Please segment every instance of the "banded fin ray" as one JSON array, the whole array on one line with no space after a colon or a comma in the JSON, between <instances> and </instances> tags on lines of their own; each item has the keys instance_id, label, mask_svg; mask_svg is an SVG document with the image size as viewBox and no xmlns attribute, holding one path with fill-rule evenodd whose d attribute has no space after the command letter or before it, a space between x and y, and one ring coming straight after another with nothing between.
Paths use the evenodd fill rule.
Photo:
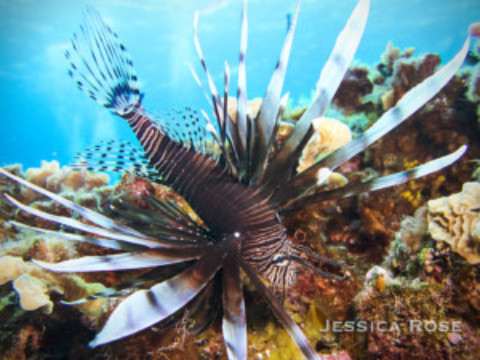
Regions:
<instances>
[{"instance_id":1,"label":"banded fin ray","mask_svg":"<svg viewBox=\"0 0 480 360\"><path fill-rule=\"evenodd\" d=\"M470 37L468 37L460 51L455 55L453 59L432 75L408 91L398 102L395 107L391 108L386 112L365 132L358 137L308 168L290 181L283 187L282 192L290 194L293 198L297 198L315 186L316 182L316 174L320 168L328 168L333 170L366 148L371 144L389 132L405 120L431 99L446 85L459 69L468 53L470 41ZM282 194L278 193L274 195L279 199L283 198Z\"/></svg>"},{"instance_id":2,"label":"banded fin ray","mask_svg":"<svg viewBox=\"0 0 480 360\"><path fill-rule=\"evenodd\" d=\"M299 11L301 0L298 0L293 18L287 34L277 63L262 101L260 109L252 127L253 131L251 149L251 175L250 183L253 187L259 182L263 175L263 173L270 150L272 142L272 138L277 134L273 131L276 129L276 119L281 99L281 94L286 73Z\"/></svg>"},{"instance_id":3,"label":"banded fin ray","mask_svg":"<svg viewBox=\"0 0 480 360\"><path fill-rule=\"evenodd\" d=\"M247 7L247 1L245 0L242 5L241 26L240 51L239 55L238 70L237 102L237 119L235 124L232 124L233 132L235 136L234 148L235 148L240 168L247 161L246 156L247 148L249 145L247 142L247 127L251 127L249 123L247 126L247 105L246 68L245 63L248 41L248 30Z\"/></svg>"},{"instance_id":4,"label":"banded fin ray","mask_svg":"<svg viewBox=\"0 0 480 360\"><path fill-rule=\"evenodd\" d=\"M131 235L112 231L99 227L87 224L81 222L67 217L51 214L37 209L30 206L25 205L9 195L4 193L4 197L14 205L20 209L28 213L43 219L47 220L79 230L107 238L144 246L148 248L155 248L164 246L166 245L155 240L142 237L138 237Z\"/></svg>"},{"instance_id":5,"label":"banded fin ray","mask_svg":"<svg viewBox=\"0 0 480 360\"><path fill-rule=\"evenodd\" d=\"M80 35L74 34L72 41L72 50L66 52L67 59L70 63L69 75L74 79L80 89L93 99L102 105L119 113L127 112L131 104L139 104L142 98L131 58L123 44L119 40L118 36L105 23L98 12L92 7L86 7L84 14L84 22L80 27Z\"/></svg>"},{"instance_id":6,"label":"banded fin ray","mask_svg":"<svg viewBox=\"0 0 480 360\"><path fill-rule=\"evenodd\" d=\"M302 331L278 301L275 296L267 286L265 286L261 279L256 274L254 270L240 257L240 265L254 285L258 292L259 292L270 307L277 318L291 337L306 359L313 360L320 360L319 356L312 347Z\"/></svg>"},{"instance_id":7,"label":"banded fin ray","mask_svg":"<svg viewBox=\"0 0 480 360\"><path fill-rule=\"evenodd\" d=\"M87 256L55 263L50 263L37 260L31 260L37 265L45 269L56 272L85 272L108 271L112 271L147 268L150 267L164 266L186 261L199 257L205 250L196 249L193 251L141 251L107 255L99 256Z\"/></svg>"},{"instance_id":8,"label":"banded fin ray","mask_svg":"<svg viewBox=\"0 0 480 360\"><path fill-rule=\"evenodd\" d=\"M223 267L223 303L223 314L222 327L224 340L225 342L229 360L247 360L247 339L246 318L245 305L243 293L243 287L240 275L240 269L238 263L233 259L227 259L225 260L229 262L230 266Z\"/></svg>"},{"instance_id":9,"label":"banded fin ray","mask_svg":"<svg viewBox=\"0 0 480 360\"><path fill-rule=\"evenodd\" d=\"M78 305L91 300L102 298L107 298L125 296L142 287L149 287L156 283L161 282L176 275L185 269L190 265L190 262L182 262L166 267L156 267L136 277L124 281L117 285L108 288L104 290L76 300L68 301L61 301L62 304L69 305Z\"/></svg>"},{"instance_id":10,"label":"banded fin ray","mask_svg":"<svg viewBox=\"0 0 480 360\"><path fill-rule=\"evenodd\" d=\"M220 130L223 126L223 121L226 121L223 118L223 106L218 92L206 64L198 37L197 33L199 13L195 12L193 31L194 33L194 42L195 48L199 57L207 79L212 98L212 105L215 117L217 120L217 125ZM198 76L195 77L198 79Z\"/></svg>"},{"instance_id":11,"label":"banded fin ray","mask_svg":"<svg viewBox=\"0 0 480 360\"><path fill-rule=\"evenodd\" d=\"M14 221L10 221L8 222L18 228L19 228L46 234L53 237L60 237L67 240L71 241L75 241L88 243L112 249L118 250L129 251L134 251L143 250L147 247L144 246L123 241L93 237L71 233L63 231L57 231L40 228L27 225L26 224Z\"/></svg>"},{"instance_id":12,"label":"banded fin ray","mask_svg":"<svg viewBox=\"0 0 480 360\"><path fill-rule=\"evenodd\" d=\"M140 290L129 296L118 305L110 316L103 328L89 345L93 348L100 345L120 339L138 332L168 318L192 300L208 283L219 269L223 261L222 253L217 250L202 257L194 264L172 278L153 286L148 290Z\"/></svg>"},{"instance_id":13,"label":"banded fin ray","mask_svg":"<svg viewBox=\"0 0 480 360\"><path fill-rule=\"evenodd\" d=\"M33 184L23 179L8 172L2 168L0 168L0 174L1 174L22 185L36 192L45 196L69 209L74 211L86 219L101 227L127 235L131 235L138 238L146 238L146 236L131 228L120 224L109 218L87 208L77 204L62 197L47 190Z\"/></svg>"},{"instance_id":14,"label":"banded fin ray","mask_svg":"<svg viewBox=\"0 0 480 360\"><path fill-rule=\"evenodd\" d=\"M262 185L262 192L265 194L270 194L278 184L279 179L289 180L290 176L291 170L296 164L301 153L297 150L302 142L306 144L311 128L311 121L315 118L322 116L326 110L343 78L358 46L366 24L369 10L369 0L360 0L353 11L344 28L339 35L337 39L333 50L321 72L317 85L316 93L312 102L293 129L291 133L287 138L279 151L267 167Z\"/></svg>"},{"instance_id":15,"label":"banded fin ray","mask_svg":"<svg viewBox=\"0 0 480 360\"><path fill-rule=\"evenodd\" d=\"M335 189L323 191L292 201L282 205L276 207L282 211L291 211L309 204L338 199L353 196L365 192L371 192L404 183L433 173L450 165L459 159L468 150L465 144L451 154L432 160L426 163L408 170L381 177L375 178L364 182L348 185Z\"/></svg>"},{"instance_id":16,"label":"banded fin ray","mask_svg":"<svg viewBox=\"0 0 480 360\"><path fill-rule=\"evenodd\" d=\"M123 219L135 223L137 227L142 226L149 228L153 225L152 234L155 238L159 237L164 241L169 241L173 244L178 243L186 244L184 245L199 243L207 244L211 241L208 235L208 229L198 224L186 214L182 213L182 209L169 208L168 201L160 201L154 202L152 197L143 197L148 203L153 205L157 209L153 210L140 208L131 205L119 199L116 203L109 206L116 214L121 215ZM160 211L158 206L161 206Z\"/></svg>"}]
</instances>

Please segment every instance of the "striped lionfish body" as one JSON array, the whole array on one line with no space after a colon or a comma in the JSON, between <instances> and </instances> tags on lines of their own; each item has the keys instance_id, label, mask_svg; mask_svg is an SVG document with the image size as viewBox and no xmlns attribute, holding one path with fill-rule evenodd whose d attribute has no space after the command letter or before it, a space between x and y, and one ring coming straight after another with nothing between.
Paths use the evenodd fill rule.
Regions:
<instances>
[{"instance_id":1,"label":"striped lionfish body","mask_svg":"<svg viewBox=\"0 0 480 360\"><path fill-rule=\"evenodd\" d=\"M181 310L193 311L200 302L218 298L223 312L223 333L229 359L247 359L247 350L245 309L240 271L253 283L308 360L320 358L296 324L280 304L275 294L260 278L266 279L274 290L284 290L295 282L295 266L306 266L323 275L339 279L339 275L324 273L307 262L313 258L328 263L334 268L340 266L336 261L322 258L288 241L281 215L306 204L345 197L394 185L434 172L456 161L467 150L465 145L453 153L406 171L326 191L315 191L326 182L330 173L398 125L428 101L453 77L465 58L469 47L468 39L458 54L440 70L405 94L401 100L364 133L302 172L296 170L303 149L312 135L312 120L324 114L346 72L361 38L369 10L369 0L359 0L321 73L312 102L281 146L277 142L277 132L288 97L281 94L299 9L299 2L258 114L254 117L247 114L245 59L247 44L247 24L246 1L243 6L238 79L236 120L232 119L227 112L230 71L225 65L225 91L221 99L206 65L196 33L198 15L194 24L194 42L208 81L209 94L201 85L198 75L194 74L211 105L215 121L211 121L205 111L202 118L192 111L180 121L170 116L156 120L144 110L132 62L124 46L95 10L87 9L84 23L72 41L72 49L66 53L70 64L69 72L81 90L117 115L126 120L136 134L142 148L128 150L143 162L134 168L137 173L171 187L187 201L202 221L197 222L174 203L147 196L146 200L153 210L142 209L123 203L114 208L126 225L64 199L0 169L0 173L50 198L88 220L90 224L54 215L25 205L5 194L9 200L22 210L78 231L54 233L69 240L86 242L123 251L112 255L84 257L53 264L36 261L38 265L53 271L96 271L152 268L135 280L73 303L100 297L120 296L127 287L135 290L116 307L103 328L90 345L96 346L117 340L174 317ZM109 169L109 163L104 160L97 162L93 153L86 153L87 164L95 169ZM28 228L48 234L52 231L15 223L19 227ZM121 169L126 163L113 160L114 169ZM141 224L151 226L152 232L139 230ZM217 315L207 313L205 324ZM122 143L118 147L123 154L127 147ZM111 143L105 149L112 151ZM206 291L214 288L222 291Z\"/></svg>"}]
</instances>

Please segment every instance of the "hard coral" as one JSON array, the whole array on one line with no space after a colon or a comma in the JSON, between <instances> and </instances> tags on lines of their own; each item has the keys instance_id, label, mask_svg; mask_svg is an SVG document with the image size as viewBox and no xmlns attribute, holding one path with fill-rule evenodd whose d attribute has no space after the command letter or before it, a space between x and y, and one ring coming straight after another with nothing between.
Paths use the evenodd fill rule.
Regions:
<instances>
[{"instance_id":1,"label":"hard coral","mask_svg":"<svg viewBox=\"0 0 480 360\"><path fill-rule=\"evenodd\" d=\"M67 167L60 168L59 163L54 160L50 162L42 161L40 168L31 168L26 171L25 175L25 179L37 185L45 188L55 193L59 193L68 190L72 191L85 190L90 190L107 184L110 181L108 175L101 173L95 173L83 171L74 171ZM22 189L22 195L31 201L39 195L27 189Z\"/></svg>"},{"instance_id":2,"label":"hard coral","mask_svg":"<svg viewBox=\"0 0 480 360\"><path fill-rule=\"evenodd\" d=\"M53 304L50 298L50 293L55 292L61 294L68 300L75 300L106 289L100 283L88 284L76 275L55 274L47 271L29 262L25 262L22 258L8 255L0 256L0 269L2 269L2 274L0 278L0 285L13 281L13 287L19 296L21 309L29 311L40 309L47 313L51 313L53 309ZM87 312L98 311L102 301L95 300L84 308Z\"/></svg>"},{"instance_id":3,"label":"hard coral","mask_svg":"<svg viewBox=\"0 0 480 360\"><path fill-rule=\"evenodd\" d=\"M358 111L364 111L372 107L372 103L362 101L362 97L371 93L373 89L373 85L367 76L369 72L367 68L356 67L348 70L343 80L334 97L333 102L337 107L341 108L345 114L351 114Z\"/></svg>"},{"instance_id":4,"label":"hard coral","mask_svg":"<svg viewBox=\"0 0 480 360\"><path fill-rule=\"evenodd\" d=\"M422 283L417 281L410 282L403 279L394 279L387 282L382 292L375 286L367 286L357 297L355 301L359 314L359 320L365 322L368 328L366 351L369 358L394 360L413 359L431 360L456 359L473 359L480 349L478 340L472 327L464 320L450 315L449 310L453 306L451 285L447 283L437 284Z\"/></svg>"},{"instance_id":5,"label":"hard coral","mask_svg":"<svg viewBox=\"0 0 480 360\"><path fill-rule=\"evenodd\" d=\"M480 214L478 210L480 207L480 183L469 182L464 184L462 192L438 199L428 201L428 228L433 239L448 243L454 251L463 257L470 263L475 264L480 263Z\"/></svg>"},{"instance_id":6,"label":"hard coral","mask_svg":"<svg viewBox=\"0 0 480 360\"><path fill-rule=\"evenodd\" d=\"M330 118L323 117L321 118L317 118L312 121L312 125L314 130L314 134L304 149L300 161L297 171L299 172L304 170L315 163L318 156L335 150L352 140L352 134L350 128L342 122L338 120Z\"/></svg>"}]
</instances>

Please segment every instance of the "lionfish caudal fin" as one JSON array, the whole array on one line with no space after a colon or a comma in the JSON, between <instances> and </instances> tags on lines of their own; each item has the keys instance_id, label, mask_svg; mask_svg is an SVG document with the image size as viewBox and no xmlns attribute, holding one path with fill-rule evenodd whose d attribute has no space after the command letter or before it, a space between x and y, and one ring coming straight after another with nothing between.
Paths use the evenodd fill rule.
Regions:
<instances>
[{"instance_id":1,"label":"lionfish caudal fin","mask_svg":"<svg viewBox=\"0 0 480 360\"><path fill-rule=\"evenodd\" d=\"M84 13L84 22L80 26L80 34L74 33L71 43L72 49L66 51L66 57L70 64L69 73L80 89L91 98L112 111L120 115L130 112L134 108L140 106L142 97L132 61L126 49L119 39L117 35L102 19L99 13L92 7L86 7Z\"/></svg>"},{"instance_id":2,"label":"lionfish caudal fin","mask_svg":"<svg viewBox=\"0 0 480 360\"><path fill-rule=\"evenodd\" d=\"M86 7L83 22L78 33L74 33L71 43L71 49L66 51L66 57L69 62L69 73L80 89L91 98L117 115L124 117L130 114L140 114L146 118L163 133L175 141L183 145L194 149L198 152L209 155L215 159L217 154L212 135L207 130L207 122L188 106L183 109L163 113L161 117L157 118L146 113L142 106L143 93L140 92L138 79L129 53L116 34L103 20L98 12L92 7ZM97 145L93 148L102 156L108 154L109 159L100 160L90 148L85 151L92 159L86 158L85 166L93 170L107 171L111 170L124 169L128 166L133 166L134 172L138 171L154 178L144 154L134 153L140 156L134 160L123 163L124 157L109 153L109 146L105 147L106 153L102 148L96 150ZM114 150L121 150L122 144ZM125 145L122 150L127 150Z\"/></svg>"}]
</instances>

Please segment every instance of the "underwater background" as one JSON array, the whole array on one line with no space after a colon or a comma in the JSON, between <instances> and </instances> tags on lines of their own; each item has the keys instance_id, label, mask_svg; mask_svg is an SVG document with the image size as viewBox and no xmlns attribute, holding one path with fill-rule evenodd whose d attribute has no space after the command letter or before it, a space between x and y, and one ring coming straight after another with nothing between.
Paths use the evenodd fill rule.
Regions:
<instances>
[{"instance_id":1,"label":"underwater background","mask_svg":"<svg viewBox=\"0 0 480 360\"><path fill-rule=\"evenodd\" d=\"M68 164L75 153L100 140L121 138L133 141L133 136L128 126L91 101L86 101L67 74L67 64L64 54L72 33L78 29L85 3L94 5L117 32L131 54L145 93L144 105L152 112L188 105L197 109L206 109L208 105L193 78L188 67L191 63L199 73L199 62L194 50L192 35L193 13L200 9L199 35L206 59L217 83L222 84L224 60L232 67L232 89L235 89L240 31L240 1L96 1L50 0L38 1L16 0L12 1L2 0L0 5L0 105L3 109L0 127L0 164L20 162L26 167L38 166L41 160L57 160L62 164ZM467 32L469 24L480 19L480 2L476 0L419 0L397 1L372 0L370 14L365 33L355 57L356 62L372 65L378 63L389 42L402 49L414 46L416 56L427 53L439 53L444 61L450 59L459 49ZM303 0L285 86L294 105L300 103L303 98L310 99L318 75L332 48L336 38L356 2L348 0ZM279 53L296 0L252 0L249 5L249 41L247 57L248 98L262 97Z\"/></svg>"},{"instance_id":2,"label":"underwater background","mask_svg":"<svg viewBox=\"0 0 480 360\"><path fill-rule=\"evenodd\" d=\"M411 169L469 144L468 152L456 163L431 175L383 190L343 199L302 206L281 218L292 242L309 247L321 256L344 263L347 280L334 281L302 269L295 284L286 296L284 305L323 360L480 359L480 130L480 43L478 35L471 40L471 51L459 72L435 97L392 132L338 168L328 186L341 186ZM73 170L67 166L76 153L103 140L120 139L138 143L130 127L83 94L68 75L65 53L73 33L78 32L85 4L93 5L118 35L130 53L145 96L142 103L149 112L161 117L163 111L188 107L209 110L209 106L190 72L189 65L205 80L193 43L193 12L200 11L198 33L204 56L218 88L222 90L225 59L231 67L230 95L235 96L240 30L241 1L107 0L102 1L46 0L0 0L0 105L3 109L0 124L0 165L12 173L90 209L115 217L109 205L120 199L130 205L145 208L144 191L193 212L180 197L164 187L132 174L117 175ZM21 211L0 195L0 360L21 359L216 359L227 360L219 319L197 337L188 332L190 323L183 320L169 330L160 325L94 350L87 347L118 303L100 298L77 306L65 306L59 301L74 301L133 279L142 272L53 273L35 265L31 259L55 263L88 255L106 255L105 249L86 243L78 243L16 227L12 221L56 231L66 227ZM329 127L316 129L325 143L309 143L298 164L301 169L362 133L414 86L427 78L453 57L464 43L470 24L480 21L480 0L371 0L369 20L354 59L327 113ZM311 100L319 74L355 4L355 0L302 0L284 88L291 95L278 137L282 141ZM273 71L297 1L293 0L249 0L248 6L247 99L262 97ZM303 359L300 353L250 282L245 282L249 359ZM77 216L67 209L0 175L0 194L7 193L30 207L69 218ZM419 321L423 331L408 331L408 320ZM332 320L347 326L347 330L332 331ZM382 324L400 326L383 331L374 326Z\"/></svg>"}]
</instances>

